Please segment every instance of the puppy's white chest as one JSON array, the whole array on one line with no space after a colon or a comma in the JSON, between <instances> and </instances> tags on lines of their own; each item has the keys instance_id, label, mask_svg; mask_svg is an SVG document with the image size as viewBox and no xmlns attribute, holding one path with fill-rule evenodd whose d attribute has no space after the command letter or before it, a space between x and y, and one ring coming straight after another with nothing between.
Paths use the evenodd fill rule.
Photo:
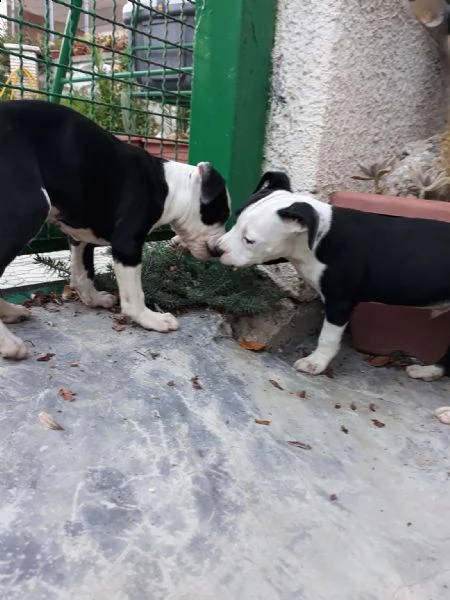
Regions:
<instances>
[{"instance_id":1,"label":"puppy's white chest","mask_svg":"<svg viewBox=\"0 0 450 600\"><path fill-rule=\"evenodd\" d=\"M305 261L296 261L292 263L295 268L301 277L319 293L322 299L323 299L320 286L320 282L323 274L326 268L326 265L317 260L314 256L310 259Z\"/></svg>"}]
</instances>

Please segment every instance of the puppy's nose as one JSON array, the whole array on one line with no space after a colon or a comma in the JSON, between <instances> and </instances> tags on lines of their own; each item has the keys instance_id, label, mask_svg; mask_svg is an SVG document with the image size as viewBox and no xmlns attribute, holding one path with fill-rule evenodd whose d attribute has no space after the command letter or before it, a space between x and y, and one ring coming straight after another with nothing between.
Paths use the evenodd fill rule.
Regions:
<instances>
[{"instance_id":1,"label":"puppy's nose","mask_svg":"<svg viewBox=\"0 0 450 600\"><path fill-rule=\"evenodd\" d=\"M213 248L209 248L210 253L212 257L216 258L220 258L224 253L224 252L220 247L219 245L215 245Z\"/></svg>"}]
</instances>

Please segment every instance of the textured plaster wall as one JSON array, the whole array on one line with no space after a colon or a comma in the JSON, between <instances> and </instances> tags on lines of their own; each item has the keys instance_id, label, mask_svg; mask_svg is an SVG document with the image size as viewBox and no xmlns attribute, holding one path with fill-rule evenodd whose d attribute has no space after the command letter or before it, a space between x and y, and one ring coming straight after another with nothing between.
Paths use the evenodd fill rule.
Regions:
<instances>
[{"instance_id":1,"label":"textured plaster wall","mask_svg":"<svg viewBox=\"0 0 450 600\"><path fill-rule=\"evenodd\" d=\"M323 196L338 188L370 189L370 184L354 182L350 177L357 172L357 164L389 158L407 142L427 137L443 128L447 107L445 85L447 65L438 44L412 14L407 0L279 0L273 61L272 95L266 136L265 167L286 169L293 180L296 189L316 192Z\"/></svg>"}]
</instances>

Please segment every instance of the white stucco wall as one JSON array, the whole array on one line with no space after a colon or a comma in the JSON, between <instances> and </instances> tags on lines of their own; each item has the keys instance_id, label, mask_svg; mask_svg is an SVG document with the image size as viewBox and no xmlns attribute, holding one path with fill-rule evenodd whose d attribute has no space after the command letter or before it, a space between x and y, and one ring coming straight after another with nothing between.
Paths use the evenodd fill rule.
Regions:
<instances>
[{"instance_id":1,"label":"white stucco wall","mask_svg":"<svg viewBox=\"0 0 450 600\"><path fill-rule=\"evenodd\" d=\"M426 137L442 129L447 109L445 86L447 64L436 42L412 14L408 0L278 0L278 12L273 60L272 92L266 136L265 167L286 170L291 176L296 190L314 191L323 196L336 189L368 189L366 184L353 181L350 177L358 171L357 164L374 162L384 158L389 158L407 142Z\"/></svg>"}]
</instances>

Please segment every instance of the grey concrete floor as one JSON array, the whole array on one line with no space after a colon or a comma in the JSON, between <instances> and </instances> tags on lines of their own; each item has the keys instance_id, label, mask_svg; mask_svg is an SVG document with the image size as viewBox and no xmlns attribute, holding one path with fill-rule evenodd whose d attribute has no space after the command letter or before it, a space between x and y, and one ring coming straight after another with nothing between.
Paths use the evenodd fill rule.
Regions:
<instances>
[{"instance_id":1,"label":"grey concrete floor","mask_svg":"<svg viewBox=\"0 0 450 600\"><path fill-rule=\"evenodd\" d=\"M251 353L221 335L221 318L208 312L181 317L182 330L165 336L127 325L121 333L114 330L113 315L69 303L58 309L33 308L33 320L10 327L30 344L31 358L19 363L0 361L0 599L9 600L446 600L450 599L450 427L437 422L432 410L448 401L449 381L427 384L409 380L403 372L370 367L348 349L335 366L335 377L305 378L275 356ZM46 411L64 427L63 432L46 429L38 420L39 411ZM75 402L65 402L57 393L62 386L77 392ZM35 358L48 352L55 354L47 363ZM309 445L309 450L288 444L289 440ZM202 388L197 390L190 380L198 375ZM269 426L256 424L255 419L269 419ZM376 427L371 419L377 419L386 426ZM305 390L305 399L295 394Z\"/></svg>"}]
</instances>

